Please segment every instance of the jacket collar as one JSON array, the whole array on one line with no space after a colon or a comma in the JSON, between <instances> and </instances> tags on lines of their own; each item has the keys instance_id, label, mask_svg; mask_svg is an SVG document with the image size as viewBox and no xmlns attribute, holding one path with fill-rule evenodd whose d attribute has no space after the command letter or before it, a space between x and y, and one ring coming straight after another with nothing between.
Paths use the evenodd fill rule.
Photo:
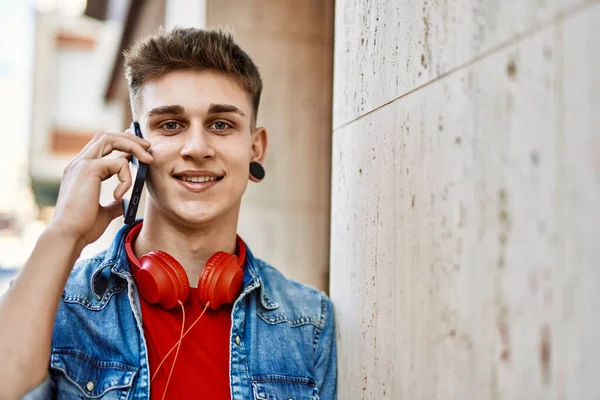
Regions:
<instances>
[{"instance_id":1,"label":"jacket collar","mask_svg":"<svg viewBox=\"0 0 600 400\"><path fill-rule=\"evenodd\" d=\"M111 289L115 285L121 285L122 283L118 277L127 280L131 279L134 282L129 262L126 253L124 244L125 238L133 226L124 225L117 233L110 246L106 252L103 260L93 272L91 280L91 289L96 298L101 298L106 291ZM278 308L279 304L274 302L262 283L262 278L259 266L250 249L246 245L246 258L244 268L244 275L241 296L243 296L257 288L262 307L268 310L273 310ZM143 220L139 219L136 224Z\"/></svg>"}]
</instances>

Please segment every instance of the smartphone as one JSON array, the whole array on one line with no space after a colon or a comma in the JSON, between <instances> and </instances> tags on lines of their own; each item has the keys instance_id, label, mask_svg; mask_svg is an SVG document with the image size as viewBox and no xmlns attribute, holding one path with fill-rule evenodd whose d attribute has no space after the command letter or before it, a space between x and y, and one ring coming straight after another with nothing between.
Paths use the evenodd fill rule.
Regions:
<instances>
[{"instance_id":1,"label":"smartphone","mask_svg":"<svg viewBox=\"0 0 600 400\"><path fill-rule=\"evenodd\" d=\"M133 187L131 200L123 199L124 215L124 224L131 225L135 222L137 211L141 197L145 180L147 174L148 166L132 155L131 162L137 169L136 176ZM136 136L143 139L139 123L134 121L133 124L134 128L134 132Z\"/></svg>"}]
</instances>

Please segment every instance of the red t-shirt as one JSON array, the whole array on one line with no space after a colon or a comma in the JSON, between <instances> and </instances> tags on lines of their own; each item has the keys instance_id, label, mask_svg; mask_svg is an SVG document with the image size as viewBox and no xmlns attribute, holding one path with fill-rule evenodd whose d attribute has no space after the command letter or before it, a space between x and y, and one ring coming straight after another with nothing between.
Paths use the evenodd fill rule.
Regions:
<instances>
[{"instance_id":1,"label":"red t-shirt","mask_svg":"<svg viewBox=\"0 0 600 400\"><path fill-rule=\"evenodd\" d=\"M230 400L229 371L229 344L232 304L226 304L216 311L208 308L200 320L183 339L167 391L165 399L187 399L198 398L216 400ZM151 378L164 357L178 340L181 334L182 312L180 305L168 311L158 305L149 304L140 296L144 332L147 344ZM165 385L177 350L174 350L163 364L155 379L151 384L151 400L162 400ZM190 288L189 296L185 304L185 332L204 310L198 300L196 288Z\"/></svg>"}]
</instances>

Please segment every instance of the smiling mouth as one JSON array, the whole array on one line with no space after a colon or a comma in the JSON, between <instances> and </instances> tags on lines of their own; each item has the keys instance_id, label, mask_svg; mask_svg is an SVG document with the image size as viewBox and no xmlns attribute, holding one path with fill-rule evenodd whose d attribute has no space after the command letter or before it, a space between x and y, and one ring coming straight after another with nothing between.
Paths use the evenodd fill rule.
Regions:
<instances>
[{"instance_id":1,"label":"smiling mouth","mask_svg":"<svg viewBox=\"0 0 600 400\"><path fill-rule=\"evenodd\" d=\"M217 181L221 180L224 176L179 176L175 175L174 178L185 182L198 183Z\"/></svg>"}]
</instances>

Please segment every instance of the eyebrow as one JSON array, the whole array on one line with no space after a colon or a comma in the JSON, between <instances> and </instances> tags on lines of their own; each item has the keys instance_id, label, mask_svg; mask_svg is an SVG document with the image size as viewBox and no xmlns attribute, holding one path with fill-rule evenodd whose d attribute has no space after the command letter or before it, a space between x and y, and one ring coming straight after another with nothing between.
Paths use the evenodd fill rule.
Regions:
<instances>
[{"instance_id":1,"label":"eyebrow","mask_svg":"<svg viewBox=\"0 0 600 400\"><path fill-rule=\"evenodd\" d=\"M151 109L147 114L148 117L155 115L170 114L185 114L185 108L179 105L164 105L166 106L161 106Z\"/></svg>"},{"instance_id":2,"label":"eyebrow","mask_svg":"<svg viewBox=\"0 0 600 400\"><path fill-rule=\"evenodd\" d=\"M236 113L244 117L245 117L245 114L240 109L233 105L227 104L210 104L207 114L230 113Z\"/></svg>"}]
</instances>

